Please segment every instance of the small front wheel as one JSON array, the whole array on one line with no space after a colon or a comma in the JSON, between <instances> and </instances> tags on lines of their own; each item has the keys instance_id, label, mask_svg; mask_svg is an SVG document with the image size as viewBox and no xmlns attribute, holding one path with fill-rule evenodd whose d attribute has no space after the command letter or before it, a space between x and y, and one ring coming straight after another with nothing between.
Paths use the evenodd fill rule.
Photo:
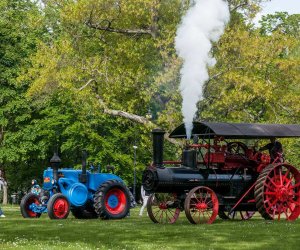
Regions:
<instances>
[{"instance_id":1,"label":"small front wheel","mask_svg":"<svg viewBox=\"0 0 300 250\"><path fill-rule=\"evenodd\" d=\"M41 215L41 213L37 213L31 210L32 205L40 205L39 197L35 194L31 193L28 193L23 197L21 201L20 206L21 213L24 218L39 218Z\"/></svg>"},{"instance_id":2,"label":"small front wheel","mask_svg":"<svg viewBox=\"0 0 300 250\"><path fill-rule=\"evenodd\" d=\"M175 223L178 218L180 213L180 209L179 204L177 200L177 195L172 193L152 193L148 199L147 206L147 211L150 218L154 223L167 224L171 224Z\"/></svg>"},{"instance_id":3,"label":"small front wheel","mask_svg":"<svg viewBox=\"0 0 300 250\"><path fill-rule=\"evenodd\" d=\"M47 206L48 214L48 215L50 219L65 219L68 217L70 210L70 204L68 200L63 194L59 193L55 194L49 199Z\"/></svg>"},{"instance_id":4,"label":"small front wheel","mask_svg":"<svg viewBox=\"0 0 300 250\"><path fill-rule=\"evenodd\" d=\"M218 214L219 206L218 198L214 191L207 187L203 186L199 186L192 189L188 194L185 200L185 206L184 204L186 216L191 223L196 224L205 224L203 223L211 224L216 218Z\"/></svg>"}]
</instances>

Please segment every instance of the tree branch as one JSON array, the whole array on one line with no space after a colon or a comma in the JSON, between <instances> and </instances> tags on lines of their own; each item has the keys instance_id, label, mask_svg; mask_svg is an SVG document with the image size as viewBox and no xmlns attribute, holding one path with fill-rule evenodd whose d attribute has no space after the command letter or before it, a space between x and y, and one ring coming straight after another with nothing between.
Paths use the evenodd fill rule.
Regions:
<instances>
[{"instance_id":1,"label":"tree branch","mask_svg":"<svg viewBox=\"0 0 300 250\"><path fill-rule=\"evenodd\" d=\"M88 82L78 89L78 91L80 91L87 87L87 85L88 87L90 83L97 80L93 79L90 79Z\"/></svg>"},{"instance_id":2,"label":"tree branch","mask_svg":"<svg viewBox=\"0 0 300 250\"><path fill-rule=\"evenodd\" d=\"M158 126L146 118L145 117L119 110L115 110L107 108L106 104L103 101L100 96L97 95L96 97L103 108L104 113L109 115L122 117L132 121L135 122L142 124L149 128L159 128ZM171 143L176 145L178 146L182 146L182 144L180 141L170 138L169 137L169 133L165 133L164 138Z\"/></svg>"},{"instance_id":3,"label":"tree branch","mask_svg":"<svg viewBox=\"0 0 300 250\"><path fill-rule=\"evenodd\" d=\"M91 21L89 21L85 24L89 27L98 30L106 31L115 33L119 33L129 35L149 35L153 36L153 33L151 29L122 29L112 28L111 26L111 22L107 20L107 22L110 24L107 26L99 26L101 25L91 23Z\"/></svg>"},{"instance_id":4,"label":"tree branch","mask_svg":"<svg viewBox=\"0 0 300 250\"><path fill-rule=\"evenodd\" d=\"M112 23L114 19L110 20L104 19L106 20L103 20L98 23L93 22L93 10L91 10L88 20L84 23L89 27L98 30L128 35L149 35L155 38L158 36L159 32L158 22L159 20L159 9L161 2L161 0L154 0L152 4L151 11L151 24L147 25L145 29L141 28L141 29L137 28L129 29L121 29L113 27L112 28ZM121 7L118 3L119 13L120 14L121 12Z\"/></svg>"},{"instance_id":5,"label":"tree branch","mask_svg":"<svg viewBox=\"0 0 300 250\"><path fill-rule=\"evenodd\" d=\"M228 1L230 12L236 11L238 9L245 6L249 5L249 1L247 0L243 1L245 2L239 4L239 5L234 6L231 1Z\"/></svg>"}]
</instances>

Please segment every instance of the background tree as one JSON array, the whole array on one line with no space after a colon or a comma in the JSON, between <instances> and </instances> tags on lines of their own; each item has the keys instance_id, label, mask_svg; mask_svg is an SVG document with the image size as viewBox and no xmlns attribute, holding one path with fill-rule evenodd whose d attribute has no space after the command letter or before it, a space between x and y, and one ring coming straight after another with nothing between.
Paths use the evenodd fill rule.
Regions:
<instances>
[{"instance_id":1,"label":"background tree","mask_svg":"<svg viewBox=\"0 0 300 250\"><path fill-rule=\"evenodd\" d=\"M27 165L20 154L20 146L23 142L13 145L9 145L10 138L14 133L23 129L23 126L29 122L33 114L30 103L25 97L29 82L18 82L17 78L22 70L30 66L29 57L35 50L37 39L43 35L43 29L41 23L41 17L36 6L32 1L26 0L2 0L0 3L0 10L1 14L0 19L0 168L5 179L10 179L9 171L13 168L19 169L12 163L18 163L22 162ZM3 202L7 201L7 197L5 197ZM29 146L26 150L30 150Z\"/></svg>"},{"instance_id":2,"label":"background tree","mask_svg":"<svg viewBox=\"0 0 300 250\"><path fill-rule=\"evenodd\" d=\"M188 0L118 0L80 0L76 1L58 0L44 0L44 7L39 9L31 0L1 1L0 34L1 75L0 110L0 163L9 182L11 192L28 188L30 178L40 178L54 151L58 150L65 166L79 167L82 148L89 151L88 162L101 163L102 171L107 164L116 165L117 172L130 186L133 182L133 145L137 145L138 179L145 165L151 163L151 128L159 126L169 131L181 123L181 97L178 90L181 62L175 54L174 39L181 17L194 1ZM231 12L231 20L222 38L213 48L212 52L218 62L210 71L211 78L204 87L204 98L199 104L198 119L214 121L298 123L299 111L299 27L298 16L279 13L263 18L261 28L253 27L251 21L263 0L233 0L228 2ZM179 148L167 143L166 158L176 155ZM287 147L287 157L294 162L296 158L292 152L294 145Z\"/></svg>"}]
</instances>

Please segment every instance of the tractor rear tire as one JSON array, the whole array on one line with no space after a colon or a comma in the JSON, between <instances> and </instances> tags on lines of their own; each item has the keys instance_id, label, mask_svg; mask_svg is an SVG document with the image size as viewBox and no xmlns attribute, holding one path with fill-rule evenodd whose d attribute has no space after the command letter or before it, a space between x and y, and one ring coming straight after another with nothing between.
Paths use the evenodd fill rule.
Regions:
<instances>
[{"instance_id":1,"label":"tractor rear tire","mask_svg":"<svg viewBox=\"0 0 300 250\"><path fill-rule=\"evenodd\" d=\"M70 204L68 200L64 195L60 193L56 193L50 198L47 205L48 215L50 219L65 219L68 217L70 210Z\"/></svg>"},{"instance_id":2,"label":"tractor rear tire","mask_svg":"<svg viewBox=\"0 0 300 250\"><path fill-rule=\"evenodd\" d=\"M94 196L94 207L96 212L100 218L105 219L121 219L128 215L130 207L131 198L130 197L130 191L123 182L116 180L109 180L104 183L99 187Z\"/></svg>"},{"instance_id":3,"label":"tractor rear tire","mask_svg":"<svg viewBox=\"0 0 300 250\"><path fill-rule=\"evenodd\" d=\"M36 194L30 193L28 193L23 197L21 201L20 206L21 213L24 218L39 218L41 215L41 213L36 213L32 211L31 210L29 207L32 203L34 203L38 205L40 204L39 198Z\"/></svg>"}]
</instances>

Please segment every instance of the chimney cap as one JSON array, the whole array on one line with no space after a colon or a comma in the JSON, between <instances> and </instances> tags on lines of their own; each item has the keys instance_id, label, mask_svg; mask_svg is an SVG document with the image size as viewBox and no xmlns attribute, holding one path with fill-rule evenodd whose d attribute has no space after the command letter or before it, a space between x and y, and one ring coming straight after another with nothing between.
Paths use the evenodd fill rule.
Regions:
<instances>
[{"instance_id":1,"label":"chimney cap","mask_svg":"<svg viewBox=\"0 0 300 250\"><path fill-rule=\"evenodd\" d=\"M53 169L54 168L58 168L61 162L61 160L57 153L55 152L51 159L50 158L50 163Z\"/></svg>"},{"instance_id":2,"label":"chimney cap","mask_svg":"<svg viewBox=\"0 0 300 250\"><path fill-rule=\"evenodd\" d=\"M156 128L152 130L152 133L155 134L165 134L165 131L159 128Z\"/></svg>"}]
</instances>

